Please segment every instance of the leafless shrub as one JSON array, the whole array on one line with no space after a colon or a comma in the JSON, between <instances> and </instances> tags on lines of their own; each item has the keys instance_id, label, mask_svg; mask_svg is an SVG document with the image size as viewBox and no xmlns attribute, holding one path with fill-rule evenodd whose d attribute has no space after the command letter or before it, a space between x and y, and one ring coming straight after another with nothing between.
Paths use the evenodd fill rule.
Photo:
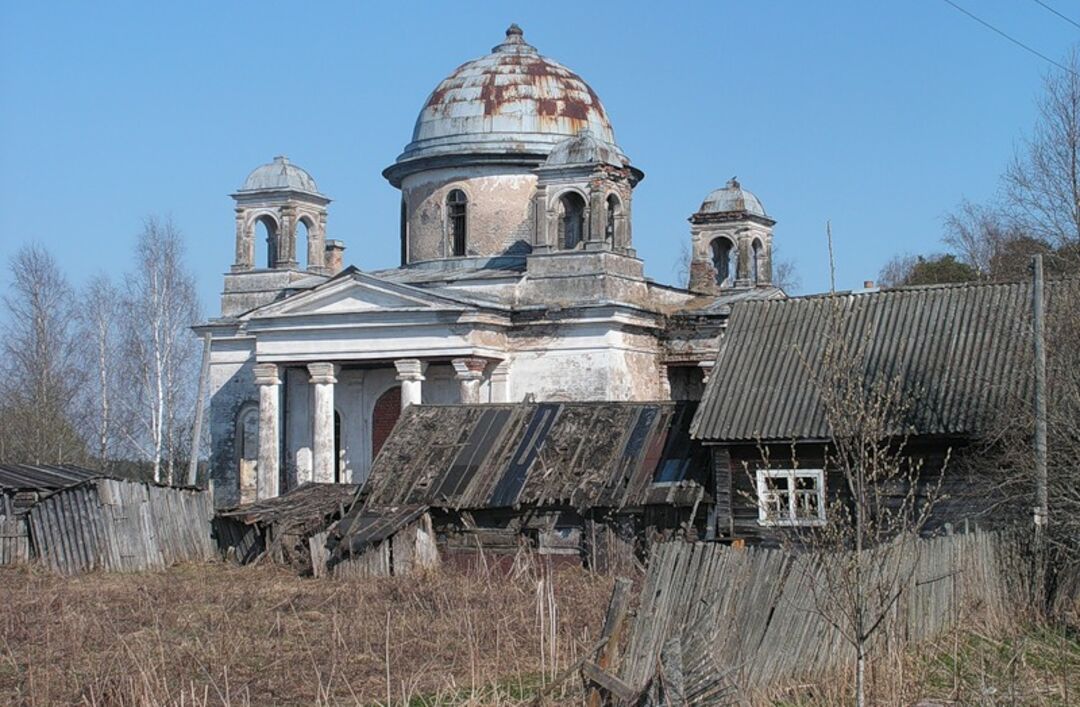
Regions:
<instances>
[{"instance_id":1,"label":"leafless shrub","mask_svg":"<svg viewBox=\"0 0 1080 707\"><path fill-rule=\"evenodd\" d=\"M1045 577L1032 585L1033 602L1045 602L1044 608L1062 617L1075 612L1075 602L1080 599L1080 315L1080 280L1053 281L1047 288L1046 312L1048 467L1047 477L1049 520L1045 537L1050 552ZM1035 506L1034 447L1034 411L1028 385L1012 381L1000 381L1001 385L1022 391L986 421L987 433L963 460L963 469L973 481L972 493L984 499L993 499L987 511L996 523L1010 523L1027 528L1032 528L1032 510ZM1030 363L1018 366L1013 375L1030 379L1034 367L1030 340L1025 340L1022 356ZM1032 566L1030 572L1044 572Z\"/></svg>"}]
</instances>

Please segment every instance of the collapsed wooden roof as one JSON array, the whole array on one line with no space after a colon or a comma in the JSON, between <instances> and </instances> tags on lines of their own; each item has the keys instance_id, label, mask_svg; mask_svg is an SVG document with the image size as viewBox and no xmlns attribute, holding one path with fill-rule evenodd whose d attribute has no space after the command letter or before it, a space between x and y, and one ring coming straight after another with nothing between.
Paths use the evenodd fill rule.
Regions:
<instances>
[{"instance_id":1,"label":"collapsed wooden roof","mask_svg":"<svg viewBox=\"0 0 1080 707\"><path fill-rule=\"evenodd\" d=\"M522 505L564 504L580 509L593 507L620 508L648 504L652 482L666 482L664 487L698 486L690 473L702 458L702 448L688 438L696 403L604 403L532 403L443 406L413 406L406 410L376 460L364 491L364 508L379 508L423 505L453 509L513 508ZM679 503L679 495L661 494L664 503Z\"/></svg>"},{"instance_id":2,"label":"collapsed wooden roof","mask_svg":"<svg viewBox=\"0 0 1080 707\"><path fill-rule=\"evenodd\" d=\"M428 510L459 511L510 510L521 507L568 506L581 512L591 508L614 510L659 505L691 507L707 498L702 482L707 467L704 448L690 439L689 428L697 403L643 403L579 402L425 406L407 407L377 458L359 502L350 509L331 533L330 546L336 560L388 538Z\"/></svg>"},{"instance_id":3,"label":"collapsed wooden roof","mask_svg":"<svg viewBox=\"0 0 1080 707\"><path fill-rule=\"evenodd\" d=\"M287 526L300 525L309 522L311 518L324 516L339 512L350 506L357 489L357 485L349 484L306 483L280 496L261 500L218 512L217 516L232 518L247 525L258 524L283 524Z\"/></svg>"}]
</instances>

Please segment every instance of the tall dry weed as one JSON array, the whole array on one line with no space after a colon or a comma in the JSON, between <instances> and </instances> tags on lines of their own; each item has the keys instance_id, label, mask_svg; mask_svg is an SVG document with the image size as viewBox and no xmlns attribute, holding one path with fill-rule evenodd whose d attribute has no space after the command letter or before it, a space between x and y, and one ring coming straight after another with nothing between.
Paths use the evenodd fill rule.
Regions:
<instances>
[{"instance_id":1,"label":"tall dry weed","mask_svg":"<svg viewBox=\"0 0 1080 707\"><path fill-rule=\"evenodd\" d=\"M92 575L63 579L32 568L0 569L0 703L27 705L232 705L517 704L573 658L599 629L612 580L573 568L555 569L533 561L516 564L512 574L495 570L445 571L419 576L337 581L302 579L271 567L183 566L161 573L130 575Z\"/></svg>"}]
</instances>

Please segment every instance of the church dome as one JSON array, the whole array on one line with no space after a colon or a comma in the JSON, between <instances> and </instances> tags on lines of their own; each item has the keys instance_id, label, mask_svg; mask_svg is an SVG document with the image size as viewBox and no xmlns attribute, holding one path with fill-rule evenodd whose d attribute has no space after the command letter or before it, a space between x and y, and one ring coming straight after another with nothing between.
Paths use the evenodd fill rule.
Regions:
<instances>
[{"instance_id":1,"label":"church dome","mask_svg":"<svg viewBox=\"0 0 1080 707\"><path fill-rule=\"evenodd\" d=\"M743 188L736 178L732 178L725 186L710 193L703 202L698 213L703 214L713 214L744 213L769 219L760 200L751 192Z\"/></svg>"},{"instance_id":2,"label":"church dome","mask_svg":"<svg viewBox=\"0 0 1080 707\"><path fill-rule=\"evenodd\" d=\"M621 167L625 166L626 160L616 146L597 138L589 129L583 129L576 136L562 140L552 149L544 163L545 167L591 164L605 164Z\"/></svg>"},{"instance_id":3,"label":"church dome","mask_svg":"<svg viewBox=\"0 0 1080 707\"><path fill-rule=\"evenodd\" d=\"M250 173L239 191L244 192L274 190L289 190L314 194L319 194L317 186L312 176L305 170L293 164L284 156L276 156L271 163L260 166Z\"/></svg>"},{"instance_id":4,"label":"church dome","mask_svg":"<svg viewBox=\"0 0 1080 707\"><path fill-rule=\"evenodd\" d=\"M462 65L438 85L428 98L416 121L411 141L394 164L383 173L395 185L420 160L463 155L499 157L520 161L531 159L538 164L557 143L586 129L603 141L614 146L615 138L611 124L597 94L579 76L557 62L542 56L524 40L522 29L512 24L503 42L492 49L491 53Z\"/></svg>"}]
</instances>

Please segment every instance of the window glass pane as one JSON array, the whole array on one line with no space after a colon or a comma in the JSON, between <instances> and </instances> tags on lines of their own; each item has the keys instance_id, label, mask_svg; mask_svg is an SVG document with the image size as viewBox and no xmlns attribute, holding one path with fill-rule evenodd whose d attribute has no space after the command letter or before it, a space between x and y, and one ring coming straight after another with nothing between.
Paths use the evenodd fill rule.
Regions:
<instances>
[{"instance_id":1,"label":"window glass pane","mask_svg":"<svg viewBox=\"0 0 1080 707\"><path fill-rule=\"evenodd\" d=\"M781 490L785 491L788 489L789 481L788 477L784 476L771 476L766 478L766 486L771 490Z\"/></svg>"}]
</instances>

